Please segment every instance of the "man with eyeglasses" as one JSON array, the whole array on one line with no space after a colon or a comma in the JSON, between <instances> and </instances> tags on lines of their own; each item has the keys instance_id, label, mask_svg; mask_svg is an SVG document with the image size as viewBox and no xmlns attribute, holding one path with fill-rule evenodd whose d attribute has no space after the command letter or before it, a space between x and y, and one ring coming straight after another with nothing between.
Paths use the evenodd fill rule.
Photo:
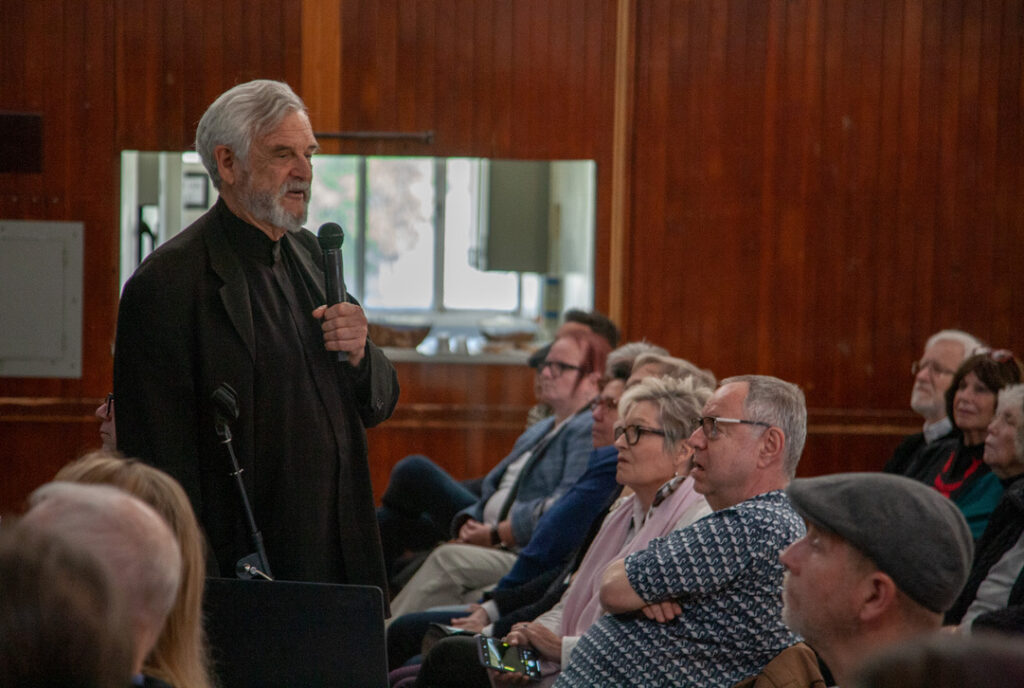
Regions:
<instances>
[{"instance_id":1,"label":"man with eyeglasses","mask_svg":"<svg viewBox=\"0 0 1024 688\"><path fill-rule=\"evenodd\" d=\"M113 393L109 393L104 402L97 407L94 412L94 416L101 421L99 430L103 449L110 451L116 451L117 446L116 441L116 430L114 410L114 397Z\"/></svg>"},{"instance_id":2,"label":"man with eyeglasses","mask_svg":"<svg viewBox=\"0 0 1024 688\"><path fill-rule=\"evenodd\" d=\"M726 687L757 673L781 651L800 640L781 620L783 569L777 554L805 533L804 524L783 491L794 476L806 437L806 402L798 386L769 376L749 375L725 379L705 405L703 415L689 441L695 450L692 472L696 491L704 495L714 512L690 526L651 541L649 547L610 564L603 575L600 597L607 614L594 624L581 639L555 686L679 686Z\"/></svg>"},{"instance_id":3,"label":"man with eyeglasses","mask_svg":"<svg viewBox=\"0 0 1024 688\"><path fill-rule=\"evenodd\" d=\"M907 436L900 444L884 467L884 472L914 477L914 468L928 446L937 440L947 438L954 432L952 421L947 415L945 394L951 383L956 370L963 361L977 349L983 346L982 342L972 335L960 330L947 329L936 333L928 339L921 359L912 363L911 370L914 380L911 397L911 408L925 419L922 432Z\"/></svg>"}]
</instances>

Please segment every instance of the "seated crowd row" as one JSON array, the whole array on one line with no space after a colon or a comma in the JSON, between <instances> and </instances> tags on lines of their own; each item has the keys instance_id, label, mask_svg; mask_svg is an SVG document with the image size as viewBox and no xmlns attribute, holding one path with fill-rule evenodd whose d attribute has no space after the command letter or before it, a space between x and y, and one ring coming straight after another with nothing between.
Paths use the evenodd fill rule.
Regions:
<instances>
[{"instance_id":1,"label":"seated crowd row","mask_svg":"<svg viewBox=\"0 0 1024 688\"><path fill-rule=\"evenodd\" d=\"M884 471L795 479L807 432L806 400L798 386L771 376L745 375L716 380L713 374L646 342L617 346L615 325L594 314L577 314L533 360L539 407L510 452L478 483L456 481L427 456L408 456L394 468L378 512L383 550L393 588L387 636L392 685L451 687L534 684L524 674L483 668L476 635L495 636L539 656L541 686L849 686L1000 685L1024 679L1024 645L978 633L980 629L1020 635L1024 593L1024 395L1021 364L1010 352L989 350L965 333L943 330L929 341L915 372L911 406L925 418L925 431L903 442ZM91 454L67 466L31 496L27 514L0 527L0 685L135 685L209 688L216 685L201 621L205 543L181 485L155 468L108 451ZM96 411L113 437L113 413L109 403Z\"/></svg>"},{"instance_id":2,"label":"seated crowd row","mask_svg":"<svg viewBox=\"0 0 1024 688\"><path fill-rule=\"evenodd\" d=\"M545 686L730 686L753 681L763 672L797 681L791 685L854 685L856 670L874 650L950 625L962 645L977 628L1020 632L1024 585L1024 399L1021 363L1007 351L992 351L966 333L945 330L933 337L913 371L912 407L926 417L926 431L903 442L884 472L794 479L806 436L806 403L799 387L770 376L739 376L717 381L711 373L644 342L615 347L614 328L587 319L567 323L536 364L537 396L552 415L531 425L478 487L455 480L427 456L410 456L395 466L377 514L394 595L387 637L392 686L482 686L523 684L523 674L485 669L478 659L477 632L535 651ZM941 410L941 419L926 416L926 396Z\"/></svg>"}]
</instances>

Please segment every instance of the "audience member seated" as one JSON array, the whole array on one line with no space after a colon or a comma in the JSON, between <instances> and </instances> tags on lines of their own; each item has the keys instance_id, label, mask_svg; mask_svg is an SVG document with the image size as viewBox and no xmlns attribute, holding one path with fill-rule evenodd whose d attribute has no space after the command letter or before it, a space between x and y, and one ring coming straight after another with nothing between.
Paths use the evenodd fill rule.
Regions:
<instances>
[{"instance_id":1,"label":"audience member seated","mask_svg":"<svg viewBox=\"0 0 1024 688\"><path fill-rule=\"evenodd\" d=\"M647 377L658 377L669 376L680 379L691 376L695 377L698 382L713 389L716 384L715 376L708 370L699 368L687 360L653 352L648 352L638 355L635 359L627 387Z\"/></svg>"},{"instance_id":2,"label":"audience member seated","mask_svg":"<svg viewBox=\"0 0 1024 688\"><path fill-rule=\"evenodd\" d=\"M706 500L693 490L693 480L688 478L692 448L686 443L702 407L712 391L692 377L682 380L667 378L647 378L624 393L620 406L621 419L615 428L618 457L617 481L632 492L607 516L558 605L532 621L515 624L505 640L515 645L530 646L540 654L545 678L541 685L550 685L567 661L581 635L603 614L599 595L602 574L609 563L646 547L652 539L689 525L711 512ZM426 658L419 683L428 686L451 684L454 677L461 677L458 686L489 686L488 678L479 665L473 642L461 638L446 639ZM456 650L443 648L444 643L463 645L461 662L455 660ZM496 682L515 681L517 676L495 676Z\"/></svg>"},{"instance_id":3,"label":"audience member seated","mask_svg":"<svg viewBox=\"0 0 1024 688\"><path fill-rule=\"evenodd\" d=\"M647 548L611 563L602 577L600 600L607 612L581 637L555 686L683 686L726 687L758 672L782 650L800 640L781 623L781 594L783 571L777 552L804 534L804 526L783 491L795 473L806 436L806 407L803 394L797 386L765 375L727 378L705 404L699 426L688 439L695 451L691 474L696 492L703 494L714 512L690 526L651 541Z\"/></svg>"},{"instance_id":4,"label":"audience member seated","mask_svg":"<svg viewBox=\"0 0 1024 688\"><path fill-rule=\"evenodd\" d=\"M30 508L21 520L20 526L60 536L91 554L103 565L115 586L124 593L130 614L128 631L133 651L131 669L137 685L157 687L169 684L142 673L144 662L154 647L177 595L181 570L181 555L173 533L160 516L142 501L116 488L103 485L86 485L53 481L37 489L29 498Z\"/></svg>"},{"instance_id":5,"label":"audience member seated","mask_svg":"<svg viewBox=\"0 0 1024 688\"><path fill-rule=\"evenodd\" d=\"M595 310L588 311L572 308L563 313L563 322L556 332L554 340L571 332L593 332L607 341L610 349L615 349L618 345L620 333L614 322L603 314ZM540 399L542 383L541 367L552 344L548 343L532 353L528 360L528 365L535 370L535 394ZM540 401L529 410L527 417L527 425L532 425L552 415L553 411L549 404Z\"/></svg>"},{"instance_id":6,"label":"audience member seated","mask_svg":"<svg viewBox=\"0 0 1024 688\"><path fill-rule=\"evenodd\" d=\"M116 426L114 406L114 398L113 393L109 393L104 401L94 412L95 417L101 421L99 430L103 450L116 451Z\"/></svg>"},{"instance_id":7,"label":"audience member seated","mask_svg":"<svg viewBox=\"0 0 1024 688\"><path fill-rule=\"evenodd\" d=\"M592 450L589 402L595 395L608 351L607 342L593 333L571 333L556 339L542 368L543 398L555 408L555 416L532 426L516 441L511 453L486 475L479 500L425 456L407 457L395 466L378 512L386 561L392 562L406 548L423 549L445 538L449 525L456 542L441 545L446 555L466 557L456 568L473 573L456 588L437 588L433 573L436 549L392 602L393 615L423 610L436 605L475 601L481 588L495 584L514 564L516 553L529 542L539 517L583 474Z\"/></svg>"},{"instance_id":8,"label":"audience member seated","mask_svg":"<svg viewBox=\"0 0 1024 688\"><path fill-rule=\"evenodd\" d=\"M960 436L932 443L922 454L920 461L908 469L907 475L927 484L954 501L964 514L975 539L981 536L989 517L1002 495L1003 486L982 459L987 428L994 415L996 395L1004 386L1022 382L1022 365L1008 350L978 352L963 362L957 370L946 393L946 410Z\"/></svg>"},{"instance_id":9,"label":"audience member seated","mask_svg":"<svg viewBox=\"0 0 1024 688\"><path fill-rule=\"evenodd\" d=\"M131 648L128 630L129 614L126 602L103 566L95 557L56 534L13 525L5 523L0 530L0 686L30 686L36 688L127 688L131 677Z\"/></svg>"},{"instance_id":10,"label":"audience member seated","mask_svg":"<svg viewBox=\"0 0 1024 688\"><path fill-rule=\"evenodd\" d=\"M500 614L499 600L521 600L520 588L543 576L547 585L554 579L548 572L561 570L577 544L584 539L594 519L603 514L619 492L615 480L617 452L613 446L613 426L618 417L616 409L625 383L623 379L610 379L603 383L600 394L591 402L593 451L584 474L539 520L530 541L517 557L511 569L498 582L494 589L484 594L483 604L474 603L459 611L448 608L408 613L395 618L387 629L389 668L395 669L420 653L423 637L433 623L451 624L477 632ZM460 576L461 571L439 571L440 576Z\"/></svg>"},{"instance_id":11,"label":"audience member seated","mask_svg":"<svg viewBox=\"0 0 1024 688\"><path fill-rule=\"evenodd\" d=\"M1005 688L1024 685L1024 641L988 635L966 637L943 634L930 634L881 651L866 661L856 675L852 688Z\"/></svg>"},{"instance_id":12,"label":"audience member seated","mask_svg":"<svg viewBox=\"0 0 1024 688\"><path fill-rule=\"evenodd\" d=\"M171 527L181 550L181 583L176 599L156 644L143 665L143 672L175 686L195 688L210 688L215 684L210 675L210 659L202 623L202 608L205 572L205 549L201 533L190 503L180 484L164 472L141 462L105 452L95 452L65 466L55 476L54 480L88 484L107 484L121 489L151 506Z\"/></svg>"},{"instance_id":13,"label":"audience member seated","mask_svg":"<svg viewBox=\"0 0 1024 688\"><path fill-rule=\"evenodd\" d=\"M1005 487L1005 491L976 547L975 556L967 582L946 618L946 623L959 624L962 631L968 632L973 628L988 628L1024 634L1024 385L1011 385L1000 390L995 416L989 425L982 458Z\"/></svg>"},{"instance_id":14,"label":"audience member seated","mask_svg":"<svg viewBox=\"0 0 1024 688\"><path fill-rule=\"evenodd\" d=\"M431 628L430 623L449 623L464 630L505 636L515 622L532 620L555 605L565 591L567 577L579 565L582 553L571 556L565 547L566 541L583 542L582 551L593 538L610 502L600 508L601 518L595 521L585 509L599 502L593 487L593 476L608 469L613 485L617 462L617 451L613 445L613 425L618 419L618 404L626 378L630 378L634 358L651 350L652 346L642 343L630 343L610 353L606 366L606 382L601 393L591 404L594 424L592 436L596 449L585 474L540 519L531 541L517 558L512 568L492 590L485 592L483 604L473 604L465 611L431 611L408 614L398 618L388 628L389 658L392 670L419 653L424 636Z\"/></svg>"},{"instance_id":15,"label":"audience member seated","mask_svg":"<svg viewBox=\"0 0 1024 688\"><path fill-rule=\"evenodd\" d=\"M793 481L787 490L792 505L806 521L807 535L788 547L779 557L786 569L783 597L785 623L821 656L840 686L851 686L852 671L872 652L941 628L942 614L950 608L967 576L973 544L967 523L955 505L935 491L907 477L880 473L845 473Z\"/></svg>"},{"instance_id":16,"label":"audience member seated","mask_svg":"<svg viewBox=\"0 0 1024 688\"><path fill-rule=\"evenodd\" d=\"M659 348L642 342L632 342L611 352L607 359L600 392L590 403L593 425L591 434L594 451L583 476L540 519L529 544L520 552L511 570L499 582L497 587L508 588L524 584L553 568L560 569L571 556L598 515L606 512L612 501L604 498L620 491L615 479L618 452L613 445L613 427L618 418L618 405L625 386L630 379L634 360L639 356Z\"/></svg>"},{"instance_id":17,"label":"audience member seated","mask_svg":"<svg viewBox=\"0 0 1024 688\"><path fill-rule=\"evenodd\" d=\"M884 467L885 472L913 476L909 474L910 468L917 464L925 448L937 440L952 438L955 432L946 408L945 395L952 381L956 370L967 357L982 347L982 343L972 335L959 330L943 330L931 336L926 343L922 357L911 365L913 381L910 403L912 410L924 418L923 431L904 438Z\"/></svg>"},{"instance_id":18,"label":"audience member seated","mask_svg":"<svg viewBox=\"0 0 1024 688\"><path fill-rule=\"evenodd\" d=\"M665 356L670 354L662 347L643 341L637 341L628 343L610 352L606 362L606 377L627 380L632 373L636 360L644 354L655 354Z\"/></svg>"},{"instance_id":19,"label":"audience member seated","mask_svg":"<svg viewBox=\"0 0 1024 688\"><path fill-rule=\"evenodd\" d=\"M465 631L506 634L515 622L532 619L551 608L565 591L567 572L575 571L582 555L577 555L567 567L553 555L569 551L563 546L568 542L591 541L597 530L591 526L585 538L580 537L593 521L585 507L597 504L593 487L597 475L609 467L613 482L618 451L613 447L612 425L618 420L617 404L626 379L638 380L642 371L631 377L635 359L646 353L656 353L662 349L642 342L633 342L609 353L606 365L606 383L601 393L591 404L594 424L592 435L596 448L584 476L539 520L534 536L517 558L512 568L492 590L485 592L483 604L472 604L464 611L442 610L407 614L397 618L388 628L389 658L393 670L420 652L422 639L432 623L450 623ZM696 369L684 361L685 366L676 366L671 371L678 373Z\"/></svg>"}]
</instances>

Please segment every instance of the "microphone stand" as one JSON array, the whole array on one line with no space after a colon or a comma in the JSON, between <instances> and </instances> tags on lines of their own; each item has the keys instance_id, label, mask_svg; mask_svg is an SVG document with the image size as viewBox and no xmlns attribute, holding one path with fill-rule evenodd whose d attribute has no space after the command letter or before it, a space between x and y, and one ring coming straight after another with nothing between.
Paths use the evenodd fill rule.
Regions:
<instances>
[{"instance_id":1,"label":"microphone stand","mask_svg":"<svg viewBox=\"0 0 1024 688\"><path fill-rule=\"evenodd\" d=\"M256 551L241 558L236 564L236 575L240 578L262 578L269 581L274 581L263 543L263 536L257 526L242 476L243 471L233 449L230 422L237 418L237 398L233 389L224 382L213 395L213 401L218 408L215 417L215 425L217 434L227 449L232 465L232 475L235 479L243 507L252 543Z\"/></svg>"}]
</instances>

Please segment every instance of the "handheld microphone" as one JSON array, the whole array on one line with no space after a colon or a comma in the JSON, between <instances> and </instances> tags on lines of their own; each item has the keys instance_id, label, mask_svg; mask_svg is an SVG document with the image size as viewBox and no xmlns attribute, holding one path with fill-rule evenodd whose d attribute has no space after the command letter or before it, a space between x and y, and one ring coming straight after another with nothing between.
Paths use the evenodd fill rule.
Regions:
<instances>
[{"instance_id":1,"label":"handheld microphone","mask_svg":"<svg viewBox=\"0 0 1024 688\"><path fill-rule=\"evenodd\" d=\"M346 296L343 275L342 253L341 249L344 239L344 232L339 224L332 222L322 224L318 231L318 242L323 253L325 273L325 288L328 307L346 301ZM348 352L340 351L337 354L337 361L342 362L348 361Z\"/></svg>"}]
</instances>

